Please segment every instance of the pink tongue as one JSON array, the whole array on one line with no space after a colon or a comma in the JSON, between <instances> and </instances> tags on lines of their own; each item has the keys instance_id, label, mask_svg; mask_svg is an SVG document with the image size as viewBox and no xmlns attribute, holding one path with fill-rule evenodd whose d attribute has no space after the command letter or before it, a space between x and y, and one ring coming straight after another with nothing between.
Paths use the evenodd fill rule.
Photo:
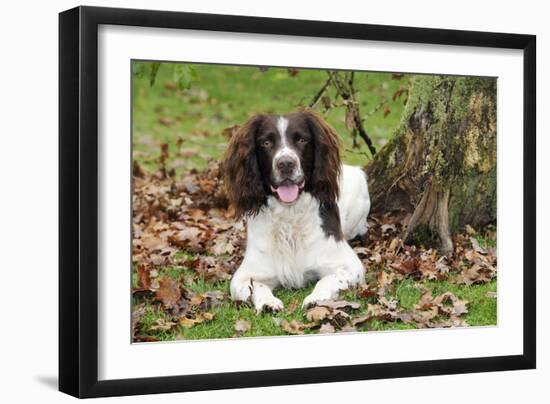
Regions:
<instances>
[{"instance_id":1,"label":"pink tongue","mask_svg":"<svg viewBox=\"0 0 550 404\"><path fill-rule=\"evenodd\" d=\"M299 191L299 187L295 184L290 184L292 185L282 185L277 188L276 191L280 199L284 202L288 203L293 202L297 199Z\"/></svg>"}]
</instances>

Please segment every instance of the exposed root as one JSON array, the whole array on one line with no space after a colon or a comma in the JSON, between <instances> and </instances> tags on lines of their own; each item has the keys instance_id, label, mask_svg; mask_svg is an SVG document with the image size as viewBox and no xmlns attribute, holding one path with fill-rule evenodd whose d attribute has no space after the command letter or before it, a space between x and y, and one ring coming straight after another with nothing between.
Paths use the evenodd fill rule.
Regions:
<instances>
[{"instance_id":1,"label":"exposed root","mask_svg":"<svg viewBox=\"0 0 550 404\"><path fill-rule=\"evenodd\" d=\"M431 230L439 236L439 250L442 255L450 255L453 250L453 245L449 225L448 207L450 191L448 187L443 189L434 185L430 185L423 195L420 201L414 211L407 226L403 239L406 241L418 226L423 224L428 225Z\"/></svg>"}]
</instances>

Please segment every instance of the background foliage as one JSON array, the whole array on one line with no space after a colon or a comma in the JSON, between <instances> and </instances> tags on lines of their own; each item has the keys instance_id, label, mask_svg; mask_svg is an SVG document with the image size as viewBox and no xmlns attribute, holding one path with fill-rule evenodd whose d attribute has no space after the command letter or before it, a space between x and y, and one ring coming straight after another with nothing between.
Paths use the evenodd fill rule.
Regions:
<instances>
[{"instance_id":1,"label":"background foliage","mask_svg":"<svg viewBox=\"0 0 550 404\"><path fill-rule=\"evenodd\" d=\"M133 156L149 168L155 156L149 153L158 152L150 147L154 141L174 145L178 137L182 139L185 148L189 149L190 159L181 163L183 168L204 168L209 158L220 158L226 146L227 140L222 134L224 129L244 122L256 112L276 113L285 114L301 106L307 106L326 81L327 73L321 70L275 68L261 69L256 67L185 64L163 64L152 62L133 62L133 141L136 152ZM366 130L378 148L385 144L399 123L405 98L399 90L408 88L408 76L399 75L397 80L391 73L376 73L356 72L355 83ZM370 154L363 142L358 142L358 148L354 148L350 131L346 126L346 110L335 96L336 88L328 87L326 94L335 105L325 114L325 118L341 135L345 143L344 159L347 163L364 165L370 160ZM322 109L323 100L318 103Z\"/></svg>"}]
</instances>

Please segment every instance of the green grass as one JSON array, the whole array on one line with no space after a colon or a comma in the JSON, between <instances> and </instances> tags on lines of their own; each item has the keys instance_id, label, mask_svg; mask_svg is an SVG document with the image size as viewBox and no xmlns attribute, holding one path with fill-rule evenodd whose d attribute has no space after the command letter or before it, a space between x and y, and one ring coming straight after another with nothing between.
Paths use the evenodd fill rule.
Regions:
<instances>
[{"instance_id":1,"label":"green grass","mask_svg":"<svg viewBox=\"0 0 550 404\"><path fill-rule=\"evenodd\" d=\"M434 295L438 295L448 291L454 293L458 298L469 302L468 308L469 312L462 317L470 326L484 326L497 324L497 299L487 296L488 292L497 292L497 280L485 284L464 286L465 285L458 285L445 281L429 281L424 284L432 290Z\"/></svg>"},{"instance_id":2,"label":"green grass","mask_svg":"<svg viewBox=\"0 0 550 404\"><path fill-rule=\"evenodd\" d=\"M163 64L159 69L155 84L151 87L147 77L133 77L133 138L134 158L146 169L158 169L159 143L168 143L171 156L175 155L177 138L181 139L181 148L186 157L172 158L170 162L180 175L190 169L203 169L209 159L220 159L228 141L221 135L224 128L245 122L254 112L287 113L303 105L307 105L326 80L326 72L316 70L301 70L294 78L284 69L271 68L264 72L254 67L194 65L197 76L188 90L179 90L174 86L173 66ZM280 289L273 293L285 303L285 310L279 314L264 313L257 315L253 307L236 305L227 299L221 305L210 310L214 315L214 319L188 329L180 326L170 331L150 330L160 320L170 319L157 305L148 303L140 324L140 334L152 336L162 340L218 338L228 338L235 335L234 324L239 319L250 321L251 329L242 335L246 337L285 334L273 321L274 317L307 323L301 302L313 290L311 285L300 290ZM393 80L388 73L357 73L355 77L362 115L366 117L364 125L378 150L388 141L399 124L403 107L402 100L391 101L391 97L400 87L407 85L407 75L401 81ZM496 280L484 285L458 286L450 282L415 282L406 279L396 283L394 294L385 297L396 299L404 309L411 309L419 300L421 286L433 289L434 295L450 291L458 297L469 301L469 313L463 317L471 326L496 324L496 299L487 297L487 292L496 292ZM362 140L358 139L360 148L352 150L352 140L349 132L345 127L345 108L334 108L325 116L343 138L345 144L344 161L349 164L364 165L369 161L370 155ZM183 267L160 268L159 276L170 276L176 279L185 279L185 286L198 293L217 289L229 294L229 281L208 283ZM359 330L398 330L415 328L410 324L372 320L360 326ZM384 108L370 114L383 99L389 99L390 114L384 117ZM492 238L479 235L477 239L482 248L491 247ZM353 290L342 293L343 300L360 301ZM353 314L358 315L365 312L367 303L376 302L362 299L360 309ZM293 312L285 311L290 305L298 306ZM334 89L327 93L333 99Z\"/></svg>"},{"instance_id":3,"label":"green grass","mask_svg":"<svg viewBox=\"0 0 550 404\"><path fill-rule=\"evenodd\" d=\"M169 320L168 316L155 305L149 305L141 323L141 335L153 336L161 340L230 338L235 336L235 321L242 319L251 323L250 330L241 335L245 337L287 335L272 319L279 318L289 321L294 320L304 323L308 322L301 304L306 296L312 291L314 285L312 284L305 288L299 289L276 289L273 294L284 302L285 308L282 312L274 314L268 313L257 314L253 307L245 305L238 306L226 298L221 305L208 310L215 316L213 320L196 325L190 328L179 326L169 332L149 329L159 318ZM496 325L497 321L496 299L487 296L487 292L496 292L496 281L480 285L462 286L446 281L433 281L415 282L409 278L396 282L395 293L385 295L389 299L396 299L400 307L407 310L412 308L419 301L421 294L420 287L431 289L434 296L449 292L454 293L459 299L468 301L469 312L462 317L471 326L479 326ZM186 287L195 292L200 293L219 289L229 296L229 281L217 282L207 282L184 268L166 268L161 271L160 276L167 275L186 279ZM358 331L403 330L416 328L413 324L406 324L398 321L392 322L371 320L357 327ZM341 299L360 302L362 307L352 312L355 317L366 313L367 303L374 303L375 299L360 299L354 290L342 292ZM289 306L296 306L295 311L287 312ZM306 329L305 334L313 332Z\"/></svg>"},{"instance_id":4,"label":"green grass","mask_svg":"<svg viewBox=\"0 0 550 404\"><path fill-rule=\"evenodd\" d=\"M396 290L396 296L400 306L406 309L412 309L414 305L418 302L421 296L421 293L416 282L406 279L398 283Z\"/></svg>"},{"instance_id":5,"label":"green grass","mask_svg":"<svg viewBox=\"0 0 550 404\"><path fill-rule=\"evenodd\" d=\"M182 148L198 152L179 161L178 170L204 167L208 158L220 159L228 142L221 134L224 128L243 123L255 112L284 114L309 103L325 82L327 76L325 71L303 69L294 77L288 74L287 69L271 68L264 72L255 67L192 65L197 73L197 78L188 90L178 90L173 83L173 65L163 64L159 69L155 84L151 88L148 77L133 77L133 133L134 157L146 168L156 168L154 160L159 154L158 147L152 147L151 141L168 143L173 153L177 137L183 139ZM365 128L378 148L385 144L398 126L403 105L402 99L392 100L392 95L402 86L407 86L408 77L394 81L389 73L369 73L361 72L354 75L362 115L366 117ZM360 148L352 150L352 141L350 133L345 127L345 107L332 108L325 118L338 130L345 143L344 159L347 163L364 165L369 161L370 155L362 139L358 139ZM391 112L384 118L384 107L371 114L383 99L389 99L388 106ZM335 90L331 89L326 93L334 100Z\"/></svg>"}]
</instances>

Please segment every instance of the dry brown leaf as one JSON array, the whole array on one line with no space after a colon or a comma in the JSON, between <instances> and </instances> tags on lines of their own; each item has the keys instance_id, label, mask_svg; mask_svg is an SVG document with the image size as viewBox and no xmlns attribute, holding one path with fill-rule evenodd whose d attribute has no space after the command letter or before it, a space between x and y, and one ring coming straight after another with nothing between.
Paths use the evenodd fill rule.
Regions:
<instances>
[{"instance_id":1,"label":"dry brown leaf","mask_svg":"<svg viewBox=\"0 0 550 404\"><path fill-rule=\"evenodd\" d=\"M304 330L307 329L311 328L316 325L314 324L316 323L306 323L306 324L298 322L297 320L291 320L289 323L287 320L283 319L280 322L280 326L283 330L289 334L297 335L302 334L304 334Z\"/></svg>"},{"instance_id":2,"label":"dry brown leaf","mask_svg":"<svg viewBox=\"0 0 550 404\"><path fill-rule=\"evenodd\" d=\"M481 254L487 254L487 250L479 245L479 243L477 239L473 237L470 237L470 241L475 251Z\"/></svg>"},{"instance_id":3,"label":"dry brown leaf","mask_svg":"<svg viewBox=\"0 0 550 404\"><path fill-rule=\"evenodd\" d=\"M399 245L401 240L398 238L393 238L387 250L387 252L391 254L395 252Z\"/></svg>"},{"instance_id":4,"label":"dry brown leaf","mask_svg":"<svg viewBox=\"0 0 550 404\"><path fill-rule=\"evenodd\" d=\"M394 276L392 273L391 275L384 271L380 271L377 275L377 280L381 288L385 288L390 285L393 281L394 280Z\"/></svg>"},{"instance_id":5,"label":"dry brown leaf","mask_svg":"<svg viewBox=\"0 0 550 404\"><path fill-rule=\"evenodd\" d=\"M356 302L352 302L343 300L335 300L337 301L329 300L325 300L317 302L317 305L320 306L326 307L332 309L356 309L360 308L360 303Z\"/></svg>"},{"instance_id":6,"label":"dry brown leaf","mask_svg":"<svg viewBox=\"0 0 550 404\"><path fill-rule=\"evenodd\" d=\"M159 236L159 234L149 233L143 233L140 239L141 246L149 250L159 250L167 246L167 241Z\"/></svg>"},{"instance_id":7,"label":"dry brown leaf","mask_svg":"<svg viewBox=\"0 0 550 404\"><path fill-rule=\"evenodd\" d=\"M291 314L295 312L299 305L299 301L296 299L295 299L285 307L285 311L287 314Z\"/></svg>"},{"instance_id":8,"label":"dry brown leaf","mask_svg":"<svg viewBox=\"0 0 550 404\"><path fill-rule=\"evenodd\" d=\"M217 238L214 245L211 249L211 251L214 255L218 255L231 254L234 252L235 248L231 241L226 238L220 238L222 237L218 238Z\"/></svg>"},{"instance_id":9,"label":"dry brown leaf","mask_svg":"<svg viewBox=\"0 0 550 404\"><path fill-rule=\"evenodd\" d=\"M157 330L166 331L170 330L177 324L174 322L166 320L163 318L158 318L153 325L151 325L149 329L152 331L159 331Z\"/></svg>"},{"instance_id":10,"label":"dry brown leaf","mask_svg":"<svg viewBox=\"0 0 550 404\"><path fill-rule=\"evenodd\" d=\"M367 314L366 315L360 316L352 319L352 323L354 326L361 325L371 320L373 315Z\"/></svg>"},{"instance_id":11,"label":"dry brown leaf","mask_svg":"<svg viewBox=\"0 0 550 404\"><path fill-rule=\"evenodd\" d=\"M159 287L155 294L155 299L162 302L165 307L170 308L176 306L181 297L180 289L178 283L173 279L169 277L164 277L159 280Z\"/></svg>"},{"instance_id":12,"label":"dry brown leaf","mask_svg":"<svg viewBox=\"0 0 550 404\"><path fill-rule=\"evenodd\" d=\"M179 320L180 325L186 328L191 328L197 324L212 320L214 318L214 314L212 313L206 312L204 313L197 313L194 318L182 317Z\"/></svg>"},{"instance_id":13,"label":"dry brown leaf","mask_svg":"<svg viewBox=\"0 0 550 404\"><path fill-rule=\"evenodd\" d=\"M138 326L138 324L143 316L145 314L146 310L145 306L143 304L134 308L132 312L132 320L131 325L132 337L134 338L136 334Z\"/></svg>"},{"instance_id":14,"label":"dry brown leaf","mask_svg":"<svg viewBox=\"0 0 550 404\"><path fill-rule=\"evenodd\" d=\"M313 321L317 322L322 320L328 317L331 312L328 308L320 306L315 306L307 311L306 316L307 320L311 322Z\"/></svg>"},{"instance_id":15,"label":"dry brown leaf","mask_svg":"<svg viewBox=\"0 0 550 404\"><path fill-rule=\"evenodd\" d=\"M440 312L450 315L459 316L463 314L468 313L467 305L468 301L458 299L452 292L446 292L441 295L436 297L433 301L435 305L439 307Z\"/></svg>"},{"instance_id":16,"label":"dry brown leaf","mask_svg":"<svg viewBox=\"0 0 550 404\"><path fill-rule=\"evenodd\" d=\"M321 334L330 333L335 333L336 331L336 330L332 324L328 323L323 323L325 324L322 324L319 330L320 335Z\"/></svg>"},{"instance_id":17,"label":"dry brown leaf","mask_svg":"<svg viewBox=\"0 0 550 404\"><path fill-rule=\"evenodd\" d=\"M419 265L419 263L417 259L413 258L409 258L397 263L393 263L389 265L392 268L396 270L401 274L404 275L408 275L414 272L418 269Z\"/></svg>"},{"instance_id":18,"label":"dry brown leaf","mask_svg":"<svg viewBox=\"0 0 550 404\"><path fill-rule=\"evenodd\" d=\"M151 268L148 264L141 263L137 265L137 267L138 287L145 289L150 289L151 287Z\"/></svg>"},{"instance_id":19,"label":"dry brown leaf","mask_svg":"<svg viewBox=\"0 0 550 404\"><path fill-rule=\"evenodd\" d=\"M237 336L241 336L242 335L251 329L251 324L248 320L240 319L235 322L234 328Z\"/></svg>"}]
</instances>

